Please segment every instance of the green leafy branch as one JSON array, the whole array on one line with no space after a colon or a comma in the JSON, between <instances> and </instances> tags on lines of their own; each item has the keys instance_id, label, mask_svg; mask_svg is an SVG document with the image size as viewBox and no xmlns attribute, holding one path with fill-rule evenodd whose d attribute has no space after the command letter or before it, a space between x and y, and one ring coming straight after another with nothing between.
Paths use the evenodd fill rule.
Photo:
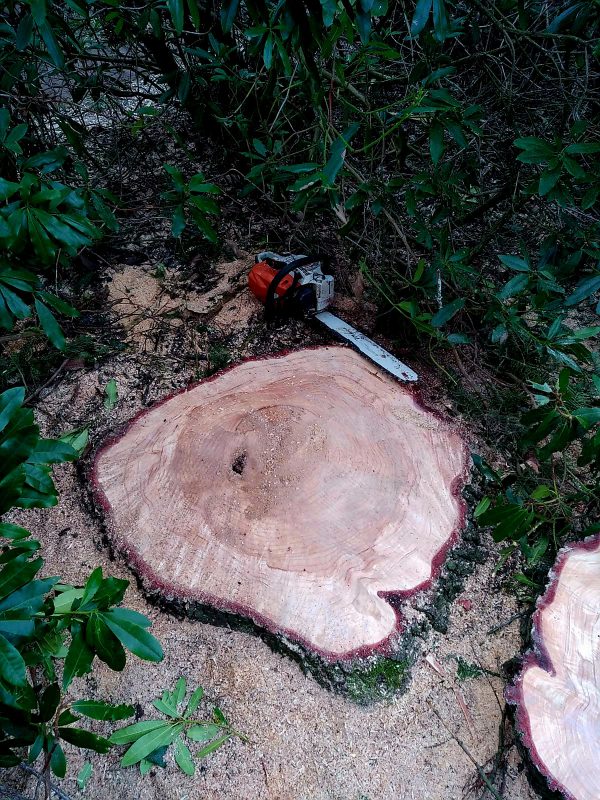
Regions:
<instances>
[{"instance_id":1,"label":"green leafy branch","mask_svg":"<svg viewBox=\"0 0 600 800\"><path fill-rule=\"evenodd\" d=\"M204 696L203 687L197 687L186 700L186 679L180 676L172 691L165 690L160 698L153 700L153 706L168 718L141 721L115 731L109 739L110 743L117 745L129 745L121 761L121 766L125 767L138 764L142 774L146 773L155 765L165 767L164 754L172 744L175 762L186 775L194 775L195 766L190 748L183 737L194 743L203 743L203 747L196 753L196 758L204 758L221 747L234 736L248 742L246 737L232 727L223 713L217 706L212 709L212 716L210 720L197 719L195 715Z\"/></svg>"}]
</instances>

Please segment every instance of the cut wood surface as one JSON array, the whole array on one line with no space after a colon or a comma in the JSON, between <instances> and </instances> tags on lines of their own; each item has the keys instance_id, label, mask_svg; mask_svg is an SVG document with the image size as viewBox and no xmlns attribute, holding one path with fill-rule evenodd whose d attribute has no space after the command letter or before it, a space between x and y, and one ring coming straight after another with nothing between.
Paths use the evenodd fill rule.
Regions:
<instances>
[{"instance_id":1,"label":"cut wood surface","mask_svg":"<svg viewBox=\"0 0 600 800\"><path fill-rule=\"evenodd\" d=\"M123 434L108 443L95 459L93 479L97 494L105 509L112 538L149 585L171 597L188 599L242 615L275 632L279 632L332 660L369 652L383 644L398 627L398 619L387 594L412 594L431 580L464 520L460 492L467 468L466 448L458 433L436 415L422 407L409 390L351 350L338 346L303 350L268 359L248 361L159 403L133 420Z\"/></svg>"},{"instance_id":2,"label":"cut wood surface","mask_svg":"<svg viewBox=\"0 0 600 800\"><path fill-rule=\"evenodd\" d=\"M534 620L535 651L525 656L523 669L515 685L507 691L508 699L517 704L517 720L525 742L537 767L545 776L551 786L573 800L598 800L600 796L600 535L560 552L548 589L539 601Z\"/></svg>"}]
</instances>

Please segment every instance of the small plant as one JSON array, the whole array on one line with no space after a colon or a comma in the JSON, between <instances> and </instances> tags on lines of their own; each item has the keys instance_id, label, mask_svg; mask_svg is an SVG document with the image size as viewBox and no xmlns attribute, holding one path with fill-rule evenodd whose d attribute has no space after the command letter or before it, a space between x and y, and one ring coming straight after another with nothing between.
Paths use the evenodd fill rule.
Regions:
<instances>
[{"instance_id":1,"label":"small plant","mask_svg":"<svg viewBox=\"0 0 600 800\"><path fill-rule=\"evenodd\" d=\"M186 701L186 679L180 676L172 691L165 690L160 698L153 700L153 706L167 718L162 718L141 721L115 731L109 739L110 743L117 745L130 744L121 761L123 767L138 764L141 774L146 774L154 764L165 768L164 755L172 744L175 763L186 775L193 775L195 771L194 757L184 737L191 743L203 743L201 749L195 754L197 758L203 758L218 749L234 736L246 741L246 737L234 729L218 707L213 707L211 718L207 720L198 719L195 715L204 696L203 687L197 687Z\"/></svg>"},{"instance_id":2,"label":"small plant","mask_svg":"<svg viewBox=\"0 0 600 800\"><path fill-rule=\"evenodd\" d=\"M503 554L505 560L517 547L531 569L539 566L547 555L552 558L565 540L574 536L581 538L600 530L595 517L597 506L597 484L600 467L600 377L594 373L589 377L565 366L553 386L548 383L529 382L534 408L521 415L522 431L517 443L522 460L515 470L501 475L477 458L476 464L491 486L500 487L496 494L484 496L475 510L475 517L481 525L491 527L492 536L496 542L510 542ZM516 579L527 588L535 591L538 584L526 575L517 574Z\"/></svg>"},{"instance_id":3,"label":"small plant","mask_svg":"<svg viewBox=\"0 0 600 800\"><path fill-rule=\"evenodd\" d=\"M457 663L456 676L459 681L463 681L480 677L484 674L484 670L476 664L467 661L460 657L456 659Z\"/></svg>"},{"instance_id":4,"label":"small plant","mask_svg":"<svg viewBox=\"0 0 600 800\"><path fill-rule=\"evenodd\" d=\"M130 706L115 706L97 699L72 699L67 695L74 679L91 672L96 657L118 672L124 668L127 650L147 661L160 661L163 656L160 644L147 630L150 624L145 616L120 606L129 581L103 576L100 568L95 569L82 587L62 583L58 577L39 578L45 560L39 555L40 545L25 528L10 522L0 522L0 767L14 766L25 758L31 764L41 755L43 759L42 772L50 770L58 777L64 777L68 767L63 742L104 754L110 747L110 741L78 725L83 717L98 720L121 720L134 713ZM42 439L31 410L23 406L25 392L21 386L0 393L0 515L12 509L48 508L59 502L51 473L53 464L74 460L87 445L87 431L78 431L59 439Z\"/></svg>"},{"instance_id":5,"label":"small plant","mask_svg":"<svg viewBox=\"0 0 600 800\"><path fill-rule=\"evenodd\" d=\"M105 408L108 412L112 411L117 404L118 400L118 387L115 379L110 379L106 385L103 392L104 398L103 403Z\"/></svg>"},{"instance_id":6,"label":"small plant","mask_svg":"<svg viewBox=\"0 0 600 800\"><path fill-rule=\"evenodd\" d=\"M164 163L164 168L171 177L173 188L162 195L167 204L174 207L172 218L172 233L175 238L179 238L184 230L190 217L206 239L214 244L217 240L217 233L206 217L213 216L218 216L220 212L218 204L209 195L216 196L221 195L221 191L215 184L207 183L202 173L197 173L187 182L179 169Z\"/></svg>"}]
</instances>

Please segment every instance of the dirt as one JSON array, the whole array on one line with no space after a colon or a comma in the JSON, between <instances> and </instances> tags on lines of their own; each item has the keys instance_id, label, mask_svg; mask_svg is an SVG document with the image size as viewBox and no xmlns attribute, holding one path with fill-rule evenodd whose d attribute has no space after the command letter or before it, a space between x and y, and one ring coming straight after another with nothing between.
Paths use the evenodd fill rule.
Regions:
<instances>
[{"instance_id":1,"label":"dirt","mask_svg":"<svg viewBox=\"0 0 600 800\"><path fill-rule=\"evenodd\" d=\"M420 649L407 690L389 701L364 706L320 686L288 657L274 652L256 635L174 617L148 604L121 558L113 561L103 540L101 524L82 499L82 486L74 465L56 469L60 500L56 509L19 514L42 543L47 572L77 584L98 564L106 573L132 580L125 604L151 617L153 630L165 649L165 660L156 666L129 656L125 671L116 674L99 664L93 675L73 681L72 695L139 704L144 720L155 714L150 701L183 675L191 686L204 685L207 709L217 703L249 741L232 740L198 765L194 778L181 774L167 755L167 769L155 768L143 779L136 768L119 768L119 752L90 757L95 769L83 795L74 780L87 756L66 745L71 768L62 786L69 795L97 800L116 797L126 800L440 800L487 798L475 764L491 770L504 708L504 679L488 672L460 682L456 677L458 658L495 673L521 649L517 620L490 634L490 630L518 612L515 597L503 590L494 570L494 544L485 542L491 556L468 577L459 600L452 605L446 634L429 630L417 643ZM293 323L286 330L265 333L259 309L239 278L242 259L217 266L210 293L182 291L176 274L157 275L153 265L115 268L108 283L113 319L121 324L127 349L90 369L62 374L41 393L37 417L47 434L89 425L93 445L148 404L210 370L215 341L226 344L228 360L324 340L302 323ZM504 800L535 799L515 746L503 752L503 776L499 792ZM102 389L114 377L118 387L118 405L111 411L104 408ZM411 620L423 622L426 616L415 607L410 610Z\"/></svg>"}]
</instances>

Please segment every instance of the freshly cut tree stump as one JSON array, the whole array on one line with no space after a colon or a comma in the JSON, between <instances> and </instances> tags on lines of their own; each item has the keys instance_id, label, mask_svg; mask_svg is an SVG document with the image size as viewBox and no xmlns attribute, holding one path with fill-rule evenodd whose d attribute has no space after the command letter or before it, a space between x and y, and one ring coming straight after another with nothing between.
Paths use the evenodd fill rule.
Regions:
<instances>
[{"instance_id":1,"label":"freshly cut tree stump","mask_svg":"<svg viewBox=\"0 0 600 800\"><path fill-rule=\"evenodd\" d=\"M569 800L598 800L600 796L600 535L562 550L555 565L548 588L539 601L534 618L534 632L535 650L527 654L520 674L515 684L507 692L507 698L517 705L517 723L534 763L547 779L551 788L560 790Z\"/></svg>"},{"instance_id":2,"label":"freshly cut tree stump","mask_svg":"<svg viewBox=\"0 0 600 800\"><path fill-rule=\"evenodd\" d=\"M460 493L467 467L466 449L458 433L415 400L407 388L349 349L335 346L304 350L268 359L248 361L166 400L135 418L122 435L108 443L94 460L95 491L104 505L114 540L148 584L171 598L190 600L244 616L332 661L368 653L381 646L398 628L399 620L386 595L411 595L431 580L464 520Z\"/></svg>"}]
</instances>

